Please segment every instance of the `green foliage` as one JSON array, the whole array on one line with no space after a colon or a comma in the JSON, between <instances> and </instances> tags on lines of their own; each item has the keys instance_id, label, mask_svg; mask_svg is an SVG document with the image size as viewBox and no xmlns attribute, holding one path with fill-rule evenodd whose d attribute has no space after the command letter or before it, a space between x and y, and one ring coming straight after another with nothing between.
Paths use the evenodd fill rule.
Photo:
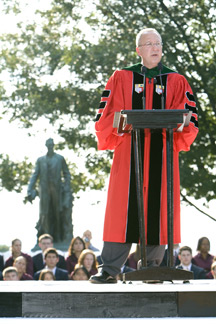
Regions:
<instances>
[{"instance_id":1,"label":"green foliage","mask_svg":"<svg viewBox=\"0 0 216 324\"><path fill-rule=\"evenodd\" d=\"M3 187L9 191L15 191L18 193L22 192L22 187L28 183L29 177L31 173L32 168L32 164L27 162L27 161L26 157L23 162L20 163L16 162L10 161L9 156L7 155L0 154L0 191Z\"/></svg>"},{"instance_id":2,"label":"green foliage","mask_svg":"<svg viewBox=\"0 0 216 324\"><path fill-rule=\"evenodd\" d=\"M99 189L103 187L105 179L110 167L111 156L108 152L96 153L96 141L92 129L92 125L102 90L107 80L115 69L130 65L139 61L135 51L135 36L142 27L155 27L162 35L164 46L163 63L186 76L195 94L199 111L199 122L200 132L190 152L180 154L181 184L187 194L196 198L205 197L207 201L215 198L216 126L216 93L215 89L216 79L216 3L212 0L176 0L172 1L154 0L107 0L87 1L77 1L55 0L50 3L49 9L43 11L39 9L31 22L20 21L16 33L2 35L0 39L1 54L0 59L0 71L7 71L10 77L11 91L5 90L1 82L0 91L4 113L10 114L12 120L18 119L27 128L31 128L39 117L45 116L63 139L58 148L66 147L84 155L86 172L73 174L73 186L76 192L87 187ZM18 2L14 0L4 0L5 12L19 12ZM2 186L12 190L18 186L18 179L14 184L9 171L8 176L10 180L2 182Z\"/></svg>"},{"instance_id":3,"label":"green foliage","mask_svg":"<svg viewBox=\"0 0 216 324\"><path fill-rule=\"evenodd\" d=\"M10 247L6 245L0 245L0 252L3 253L9 251Z\"/></svg>"},{"instance_id":4,"label":"green foliage","mask_svg":"<svg viewBox=\"0 0 216 324\"><path fill-rule=\"evenodd\" d=\"M215 169L216 163L216 119L215 115L216 111L216 94L215 90L216 78L216 40L216 31L215 27L216 19L216 5L214 1L206 1L200 0L195 2L190 0L166 1L152 1L138 0L110 1L100 0L97 9L97 22L95 15L89 16L89 23L95 27L96 23L101 27L97 27L104 32L98 43L99 50L101 44L106 44L105 52L106 54L106 64L107 70L103 70L105 80L111 72L112 68L116 69L134 63L134 57L135 37L141 28L148 27L156 28L162 36L164 45L163 50L164 54L163 58L163 62L180 73L186 76L194 91L196 98L199 114L199 134L195 142L191 147L191 151L180 155L181 182L182 188L186 189L186 194L194 197L197 199L203 197L208 201L216 197L215 185L216 179Z\"/></svg>"}]
</instances>

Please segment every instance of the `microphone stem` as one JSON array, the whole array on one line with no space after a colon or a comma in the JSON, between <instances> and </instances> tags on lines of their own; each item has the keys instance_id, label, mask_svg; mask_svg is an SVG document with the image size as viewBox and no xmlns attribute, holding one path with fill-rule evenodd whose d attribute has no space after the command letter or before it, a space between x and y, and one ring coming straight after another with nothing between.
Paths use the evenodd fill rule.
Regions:
<instances>
[{"instance_id":1,"label":"microphone stem","mask_svg":"<svg viewBox=\"0 0 216 324\"><path fill-rule=\"evenodd\" d=\"M143 110L147 109L146 108L146 101L145 94L145 90L146 76L144 71L143 82Z\"/></svg>"},{"instance_id":2,"label":"microphone stem","mask_svg":"<svg viewBox=\"0 0 216 324\"><path fill-rule=\"evenodd\" d=\"M165 109L164 104L164 97L162 93L161 102L162 109Z\"/></svg>"},{"instance_id":3,"label":"microphone stem","mask_svg":"<svg viewBox=\"0 0 216 324\"><path fill-rule=\"evenodd\" d=\"M160 80L162 93L161 98L161 109L165 109L164 101L163 86L161 74L161 68L159 72L160 72Z\"/></svg>"},{"instance_id":4,"label":"microphone stem","mask_svg":"<svg viewBox=\"0 0 216 324\"><path fill-rule=\"evenodd\" d=\"M146 108L146 103L145 92L146 80L146 76L147 68L143 65L141 68L141 73L143 76L143 110L147 109Z\"/></svg>"}]
</instances>

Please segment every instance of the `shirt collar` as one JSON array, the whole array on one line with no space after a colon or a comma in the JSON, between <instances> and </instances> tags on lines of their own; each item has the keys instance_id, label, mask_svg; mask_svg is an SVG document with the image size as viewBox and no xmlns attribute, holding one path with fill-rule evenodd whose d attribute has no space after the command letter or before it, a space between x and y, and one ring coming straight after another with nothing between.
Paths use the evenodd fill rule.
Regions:
<instances>
[{"instance_id":1,"label":"shirt collar","mask_svg":"<svg viewBox=\"0 0 216 324\"><path fill-rule=\"evenodd\" d=\"M183 269L184 270L191 271L191 269L192 263L191 263L187 266L186 266L182 264L181 265Z\"/></svg>"},{"instance_id":2,"label":"shirt collar","mask_svg":"<svg viewBox=\"0 0 216 324\"><path fill-rule=\"evenodd\" d=\"M53 272L54 276L56 272L56 267L52 269L50 269L46 266L45 265L45 269L48 269Z\"/></svg>"}]
</instances>

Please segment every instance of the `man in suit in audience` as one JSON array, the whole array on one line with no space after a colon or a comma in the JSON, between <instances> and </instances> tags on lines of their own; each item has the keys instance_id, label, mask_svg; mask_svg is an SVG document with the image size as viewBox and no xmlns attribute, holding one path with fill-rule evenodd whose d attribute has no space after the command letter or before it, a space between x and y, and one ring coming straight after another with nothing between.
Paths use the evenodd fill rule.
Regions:
<instances>
[{"instance_id":1,"label":"man in suit in audience","mask_svg":"<svg viewBox=\"0 0 216 324\"><path fill-rule=\"evenodd\" d=\"M4 268L4 259L2 255L0 255L0 280L3 280L2 272Z\"/></svg>"},{"instance_id":2,"label":"man in suit in audience","mask_svg":"<svg viewBox=\"0 0 216 324\"><path fill-rule=\"evenodd\" d=\"M4 268L4 260L3 255L0 255L0 272L2 272Z\"/></svg>"},{"instance_id":3,"label":"man in suit in audience","mask_svg":"<svg viewBox=\"0 0 216 324\"><path fill-rule=\"evenodd\" d=\"M184 246L179 249L179 259L181 263L175 268L185 270L192 271L194 275L194 279L206 279L206 273L204 269L192 264L192 250L191 248L187 246Z\"/></svg>"},{"instance_id":4,"label":"man in suit in audience","mask_svg":"<svg viewBox=\"0 0 216 324\"><path fill-rule=\"evenodd\" d=\"M178 258L179 252L179 248L180 248L179 244L174 244L173 247L173 264L175 267L179 265L180 263L179 256ZM160 267L164 267L168 266L168 258L167 260L168 252L168 247L165 251L165 253L162 261L160 265Z\"/></svg>"},{"instance_id":5,"label":"man in suit in audience","mask_svg":"<svg viewBox=\"0 0 216 324\"><path fill-rule=\"evenodd\" d=\"M38 244L42 251L43 252L37 253L39 254L34 255L32 259L33 259L34 273L38 271L43 269L45 267L44 252L47 248L53 248L53 238L51 235L47 234L44 234L40 236L38 240ZM59 253L59 262L57 263L57 267L62 269L66 270L66 263L65 258L61 255Z\"/></svg>"},{"instance_id":6,"label":"man in suit in audience","mask_svg":"<svg viewBox=\"0 0 216 324\"><path fill-rule=\"evenodd\" d=\"M46 264L45 268L50 270L52 271L54 275L56 280L67 280L69 279L68 275L68 271L57 267L57 263L59 262L59 257L56 249L54 248L49 248L44 252L45 264ZM38 271L34 274L34 279L38 281L41 271L42 270Z\"/></svg>"}]
</instances>

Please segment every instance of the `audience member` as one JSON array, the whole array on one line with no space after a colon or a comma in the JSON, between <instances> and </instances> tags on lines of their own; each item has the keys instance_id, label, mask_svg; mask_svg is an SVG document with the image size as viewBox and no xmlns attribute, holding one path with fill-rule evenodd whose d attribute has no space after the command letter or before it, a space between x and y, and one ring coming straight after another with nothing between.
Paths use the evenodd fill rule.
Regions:
<instances>
[{"instance_id":1,"label":"audience member","mask_svg":"<svg viewBox=\"0 0 216 324\"><path fill-rule=\"evenodd\" d=\"M89 272L87 270L84 266L78 266L78 263L75 267L74 271L71 274L71 279L74 280L89 280L90 276Z\"/></svg>"},{"instance_id":2,"label":"audience member","mask_svg":"<svg viewBox=\"0 0 216 324\"><path fill-rule=\"evenodd\" d=\"M68 256L65 261L63 256L58 254L57 250L53 246L53 239L51 235L47 234L41 235L38 240L38 244L42 251L31 258L31 256L21 251L22 242L18 239L13 239L11 248L12 254L4 263L3 255L0 255L0 280L33 280L33 263L35 272L34 280L67 280L70 278L73 280L89 280L91 275L95 275L98 271L98 262L94 251L100 251L91 244L92 235L90 230L86 230L83 234L83 239L79 236L72 239L68 250ZM194 275L194 279L216 279L216 259L213 255L209 254L210 248L210 240L206 237L201 237L198 241L197 249L198 253L192 258L192 249L187 246L179 247L179 244L174 244L173 254L174 262L174 266L178 269L182 269L192 271ZM128 259L121 272L133 271L139 269L140 251L140 246L138 243L134 252L129 255ZM161 266L167 266L167 248L164 257ZM69 278L68 272L71 274Z\"/></svg>"},{"instance_id":3,"label":"audience member","mask_svg":"<svg viewBox=\"0 0 216 324\"><path fill-rule=\"evenodd\" d=\"M17 281L19 280L18 276L18 272L16 268L12 266L10 266L6 268L3 271L3 280L6 281Z\"/></svg>"},{"instance_id":4,"label":"audience member","mask_svg":"<svg viewBox=\"0 0 216 324\"><path fill-rule=\"evenodd\" d=\"M4 260L3 255L0 255L0 272L2 272L4 268Z\"/></svg>"},{"instance_id":5,"label":"audience member","mask_svg":"<svg viewBox=\"0 0 216 324\"><path fill-rule=\"evenodd\" d=\"M135 271L137 270L126 265L124 265L121 269L121 273L127 273L130 272Z\"/></svg>"},{"instance_id":6,"label":"audience member","mask_svg":"<svg viewBox=\"0 0 216 324\"><path fill-rule=\"evenodd\" d=\"M34 273L38 271L43 269L45 265L44 256L44 251L48 248L53 248L53 238L51 235L47 234L44 234L40 236L38 240L38 244L42 251L42 252L39 253L33 256ZM66 262L63 256L59 254L59 261L57 265L58 268L61 268L66 270Z\"/></svg>"},{"instance_id":7,"label":"audience member","mask_svg":"<svg viewBox=\"0 0 216 324\"><path fill-rule=\"evenodd\" d=\"M208 272L211 271L211 265L213 261L214 256L210 254L209 255L210 247L210 242L208 238L206 237L201 237L198 241L198 242L197 248L198 254L193 257L192 262L194 264L204 269Z\"/></svg>"},{"instance_id":8,"label":"audience member","mask_svg":"<svg viewBox=\"0 0 216 324\"><path fill-rule=\"evenodd\" d=\"M51 270L53 273L57 281L58 280L67 280L69 279L67 270L62 269L57 267L57 263L59 262L59 258L57 250L54 248L48 248L44 253L45 262L46 264L45 268ZM40 274L42 270L38 270L34 275L34 279L37 280L39 279Z\"/></svg>"},{"instance_id":9,"label":"audience member","mask_svg":"<svg viewBox=\"0 0 216 324\"><path fill-rule=\"evenodd\" d=\"M26 268L26 273L31 274L29 275L33 276L33 261L31 256L25 253L21 252L22 243L21 242L19 239L15 239L12 241L11 252L12 250L12 255L6 260L5 265L4 267L6 268L10 266L13 266L14 261L18 256L22 256L26 258L27 263Z\"/></svg>"},{"instance_id":10,"label":"audience member","mask_svg":"<svg viewBox=\"0 0 216 324\"><path fill-rule=\"evenodd\" d=\"M52 271L48 269L42 269L39 276L39 280L50 281L56 280L54 275Z\"/></svg>"},{"instance_id":11,"label":"audience member","mask_svg":"<svg viewBox=\"0 0 216 324\"><path fill-rule=\"evenodd\" d=\"M71 241L68 251L68 256L66 259L66 265L68 273L71 273L74 269L74 268L78 261L78 259L81 253L85 248L85 243L82 239L82 238L78 236L74 238Z\"/></svg>"},{"instance_id":12,"label":"audience member","mask_svg":"<svg viewBox=\"0 0 216 324\"><path fill-rule=\"evenodd\" d=\"M86 250L87 249L89 249L95 252L99 252L99 249L93 246L91 242L92 236L92 234L90 230L86 230L83 234L83 240L85 243Z\"/></svg>"},{"instance_id":13,"label":"audience member","mask_svg":"<svg viewBox=\"0 0 216 324\"><path fill-rule=\"evenodd\" d=\"M174 267L175 267L180 264L180 261L178 257L179 253L180 246L178 245L180 244L174 244L173 247L173 263ZM168 249L166 249L165 252L164 257L160 265L161 267L164 266L168 266L167 261L168 261L167 258Z\"/></svg>"},{"instance_id":14,"label":"audience member","mask_svg":"<svg viewBox=\"0 0 216 324\"><path fill-rule=\"evenodd\" d=\"M191 248L187 246L184 246L179 249L179 253L180 265L179 265L175 268L185 270L192 271L194 275L194 279L206 279L206 274L204 269L193 264L192 263L192 250Z\"/></svg>"},{"instance_id":15,"label":"audience member","mask_svg":"<svg viewBox=\"0 0 216 324\"><path fill-rule=\"evenodd\" d=\"M127 265L128 267L133 269L137 269L137 264L138 262L141 258L140 248L140 244L137 244L136 247L135 251L130 254L126 263L126 267Z\"/></svg>"},{"instance_id":16,"label":"audience member","mask_svg":"<svg viewBox=\"0 0 216 324\"><path fill-rule=\"evenodd\" d=\"M86 268L90 275L95 275L97 272L98 274L98 266L97 259L95 254L92 250L86 249L81 252L81 253L78 260L77 266L83 266Z\"/></svg>"},{"instance_id":17,"label":"audience member","mask_svg":"<svg viewBox=\"0 0 216 324\"><path fill-rule=\"evenodd\" d=\"M17 257L14 261L13 266L17 269L18 275L19 280L33 280L33 277L29 274L26 273L26 261L25 257L21 256Z\"/></svg>"},{"instance_id":18,"label":"audience member","mask_svg":"<svg viewBox=\"0 0 216 324\"><path fill-rule=\"evenodd\" d=\"M165 249L165 246L161 247L163 248L163 252L162 254L161 249L158 249L158 254L156 249L155 251L155 246L153 245L147 245L146 248L147 263L147 267L159 267L162 261L164 255ZM139 271L142 267L142 264L141 259L140 259L137 264L137 268Z\"/></svg>"},{"instance_id":19,"label":"audience member","mask_svg":"<svg viewBox=\"0 0 216 324\"><path fill-rule=\"evenodd\" d=\"M125 263L125 266L124 264L122 268L121 266L121 273L118 274L117 279L118 280L123 280L123 273L126 273L138 270L130 267L128 267ZM137 265L138 267L138 262Z\"/></svg>"},{"instance_id":20,"label":"audience member","mask_svg":"<svg viewBox=\"0 0 216 324\"><path fill-rule=\"evenodd\" d=\"M4 259L3 255L0 255L0 280L3 280L2 272L4 268Z\"/></svg>"},{"instance_id":21,"label":"audience member","mask_svg":"<svg viewBox=\"0 0 216 324\"><path fill-rule=\"evenodd\" d=\"M216 279L216 261L214 261L211 266L211 270L206 276L207 279Z\"/></svg>"}]
</instances>

